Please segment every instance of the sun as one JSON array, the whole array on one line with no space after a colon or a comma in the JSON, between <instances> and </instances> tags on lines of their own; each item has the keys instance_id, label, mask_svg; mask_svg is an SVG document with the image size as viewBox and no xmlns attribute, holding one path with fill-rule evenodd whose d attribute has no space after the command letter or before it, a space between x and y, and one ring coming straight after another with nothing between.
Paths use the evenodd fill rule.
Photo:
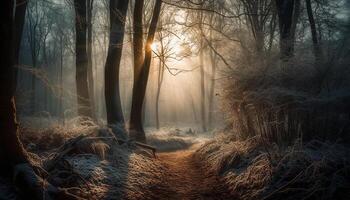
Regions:
<instances>
[{"instance_id":1,"label":"sun","mask_svg":"<svg viewBox=\"0 0 350 200\"><path fill-rule=\"evenodd\" d=\"M153 51L156 51L158 48L158 44L154 42L150 45L150 46Z\"/></svg>"}]
</instances>

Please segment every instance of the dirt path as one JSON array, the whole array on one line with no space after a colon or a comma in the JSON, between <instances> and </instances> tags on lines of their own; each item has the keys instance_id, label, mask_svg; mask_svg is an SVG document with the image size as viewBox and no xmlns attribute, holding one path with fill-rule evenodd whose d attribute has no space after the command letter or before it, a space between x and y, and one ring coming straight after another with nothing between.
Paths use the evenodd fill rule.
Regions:
<instances>
[{"instance_id":1,"label":"dirt path","mask_svg":"<svg viewBox=\"0 0 350 200\"><path fill-rule=\"evenodd\" d=\"M217 176L206 173L200 168L199 164L194 161L193 155L194 149L184 150L173 152L163 153L157 154L160 160L168 170L168 176L164 177L164 181L168 184L170 190L162 192L169 193L160 195L168 196L170 200L171 199L184 199L188 200L207 199L232 199L225 191L217 177Z\"/></svg>"}]
</instances>

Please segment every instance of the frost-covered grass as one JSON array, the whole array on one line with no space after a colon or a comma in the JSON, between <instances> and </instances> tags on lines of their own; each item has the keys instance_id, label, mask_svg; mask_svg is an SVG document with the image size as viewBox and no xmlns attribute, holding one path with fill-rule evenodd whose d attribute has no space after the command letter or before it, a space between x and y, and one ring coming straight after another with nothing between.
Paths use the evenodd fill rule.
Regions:
<instances>
[{"instance_id":1,"label":"frost-covered grass","mask_svg":"<svg viewBox=\"0 0 350 200\"><path fill-rule=\"evenodd\" d=\"M213 135L209 133L199 133L194 129L190 127L183 127L179 128L169 127L165 127L158 130L151 128L146 130L147 134L147 138L148 144L156 147L158 151L162 152L165 151L171 151L183 149L186 149L192 146L192 145L200 143L205 141Z\"/></svg>"},{"instance_id":2,"label":"frost-covered grass","mask_svg":"<svg viewBox=\"0 0 350 200\"><path fill-rule=\"evenodd\" d=\"M220 176L233 195L238 199L250 200L257 199L350 199L350 197L350 150L342 145L334 143L322 142L315 140L303 145L297 143L293 146L284 149L280 149L275 145L266 145L262 140L257 137L242 141L233 140L228 137L222 137L210 141L201 146L195 153L196 158L209 173L214 173Z\"/></svg>"},{"instance_id":3,"label":"frost-covered grass","mask_svg":"<svg viewBox=\"0 0 350 200\"><path fill-rule=\"evenodd\" d=\"M32 157L33 163L41 166L47 170L49 174L46 178L49 182L56 186L67 188L71 188L71 192L77 195L91 200L100 199L167 199L167 192L173 187L164 181L164 177L173 176L164 166L161 160L154 158L150 152L135 145L132 141L125 143L119 143L110 138L110 129L96 124L92 121L76 118L67 120L63 126L58 120L54 120L37 118L26 118L26 120L21 126L21 139ZM166 127L159 130L148 128L147 133L148 144L157 147L157 152L168 151L172 151L190 148L192 145L202 143L212 137L213 133L201 133L189 127L183 127L180 129L172 127ZM71 150L60 159L59 162L54 164L53 168L49 167L54 157L62 152L63 147L82 135L85 135L84 139L78 141ZM127 142L127 134L120 128L114 127L117 139L121 139ZM43 126L36 126L41 123Z\"/></svg>"},{"instance_id":4,"label":"frost-covered grass","mask_svg":"<svg viewBox=\"0 0 350 200\"><path fill-rule=\"evenodd\" d=\"M20 131L21 137L22 142L26 145L29 150L44 151L51 150L60 146L69 139L82 135L87 134L91 134L99 129L98 125L91 121L87 120L82 121L82 119L78 118L74 118L69 120L63 125L56 120L45 118L26 118L21 121ZM41 123L43 125L37 125Z\"/></svg>"},{"instance_id":5,"label":"frost-covered grass","mask_svg":"<svg viewBox=\"0 0 350 200\"><path fill-rule=\"evenodd\" d=\"M91 121L85 121L77 118L67 121L64 126L54 123L50 126L45 128L36 128L33 126L22 127L21 134L21 138L25 146L31 153L32 160L36 165L40 165L48 171L49 175L46 179L51 183L56 186L67 188L71 188L71 192L77 195L91 200L104 199L153 199L160 198L167 199L156 192L170 187L162 179L167 172L159 160L153 157L147 150L137 147L133 142L119 143L110 137L110 129L96 125ZM81 140L50 169L48 169L49 164L55 156L62 153L62 147L80 136L81 135L87 136ZM118 131L117 135L117 139L127 137L125 133L121 133L121 129L114 128L114 131ZM30 119L34 121L39 119Z\"/></svg>"},{"instance_id":6,"label":"frost-covered grass","mask_svg":"<svg viewBox=\"0 0 350 200\"><path fill-rule=\"evenodd\" d=\"M240 139L245 139L255 136L260 136L272 142L282 145L291 145L295 139L311 140L317 138L323 140L335 140L339 139L349 142L350 118L349 112L350 84L349 56L341 51L349 50L340 48L329 53L322 62L317 62L305 52L299 50L294 57L286 61L280 61L278 54L268 53L262 57L247 53L240 55L237 59L237 65L228 71L229 77L223 81L222 109L231 128Z\"/></svg>"}]
</instances>

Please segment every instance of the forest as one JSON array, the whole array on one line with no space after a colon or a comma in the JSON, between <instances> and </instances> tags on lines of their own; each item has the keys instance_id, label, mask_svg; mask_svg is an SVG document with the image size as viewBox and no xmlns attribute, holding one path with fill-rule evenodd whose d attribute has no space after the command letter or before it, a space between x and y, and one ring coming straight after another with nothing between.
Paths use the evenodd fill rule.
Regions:
<instances>
[{"instance_id":1,"label":"forest","mask_svg":"<svg viewBox=\"0 0 350 200\"><path fill-rule=\"evenodd\" d=\"M350 0L1 0L0 8L0 200L182 200L350 200Z\"/></svg>"}]
</instances>

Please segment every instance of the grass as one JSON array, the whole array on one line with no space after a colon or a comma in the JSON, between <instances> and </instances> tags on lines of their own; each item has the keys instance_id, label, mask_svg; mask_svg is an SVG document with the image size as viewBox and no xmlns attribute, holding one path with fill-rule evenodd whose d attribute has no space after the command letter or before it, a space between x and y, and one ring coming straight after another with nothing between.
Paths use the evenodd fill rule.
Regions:
<instances>
[{"instance_id":1,"label":"grass","mask_svg":"<svg viewBox=\"0 0 350 200\"><path fill-rule=\"evenodd\" d=\"M350 162L349 149L340 144L323 142L314 140L304 145L296 144L285 149L281 149L276 146L265 147L260 138L256 137L243 141L237 141L230 138L221 138L208 142L198 149L196 153L196 157L202 164L208 173L214 173L219 175L234 196L238 199L248 200L255 199L348 199L350 196L349 190L350 186Z\"/></svg>"}]
</instances>

